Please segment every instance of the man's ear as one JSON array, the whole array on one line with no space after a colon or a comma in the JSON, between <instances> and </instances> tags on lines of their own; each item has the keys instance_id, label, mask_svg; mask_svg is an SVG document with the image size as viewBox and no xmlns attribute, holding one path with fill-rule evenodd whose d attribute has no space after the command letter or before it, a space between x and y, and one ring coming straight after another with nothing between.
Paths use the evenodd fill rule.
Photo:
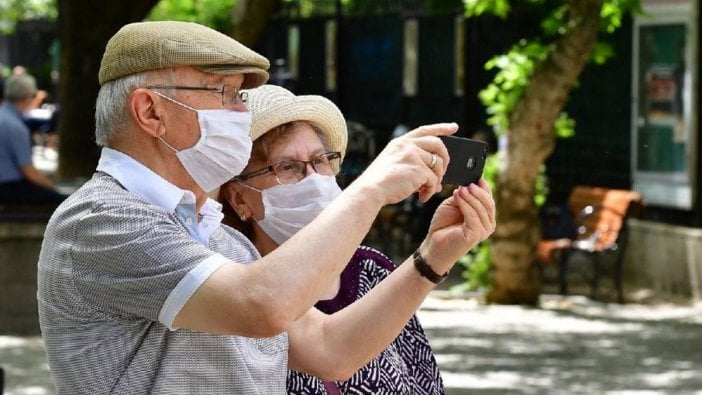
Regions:
<instances>
[{"instance_id":1,"label":"man's ear","mask_svg":"<svg viewBox=\"0 0 702 395\"><path fill-rule=\"evenodd\" d=\"M128 99L128 110L132 117L133 121L141 130L154 137L159 137L164 134L166 130L163 121L162 117L165 113L158 96L149 90L144 88L138 88L131 93Z\"/></svg>"}]
</instances>

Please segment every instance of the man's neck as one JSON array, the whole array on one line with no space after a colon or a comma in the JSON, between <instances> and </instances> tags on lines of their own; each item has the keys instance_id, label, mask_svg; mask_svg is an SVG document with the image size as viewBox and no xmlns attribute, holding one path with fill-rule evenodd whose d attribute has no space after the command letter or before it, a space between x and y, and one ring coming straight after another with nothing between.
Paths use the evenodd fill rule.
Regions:
<instances>
[{"instance_id":1,"label":"man's neck","mask_svg":"<svg viewBox=\"0 0 702 395\"><path fill-rule=\"evenodd\" d=\"M111 143L110 148L117 150L131 157L157 174L169 182L181 189L191 191L195 196L197 213L202 208L208 197L207 193L199 187L196 183L183 167L176 155L166 149L157 141L151 138L146 138L138 134L126 135L126 137ZM142 140L135 143L128 141L129 137L139 139L141 136Z\"/></svg>"}]
</instances>

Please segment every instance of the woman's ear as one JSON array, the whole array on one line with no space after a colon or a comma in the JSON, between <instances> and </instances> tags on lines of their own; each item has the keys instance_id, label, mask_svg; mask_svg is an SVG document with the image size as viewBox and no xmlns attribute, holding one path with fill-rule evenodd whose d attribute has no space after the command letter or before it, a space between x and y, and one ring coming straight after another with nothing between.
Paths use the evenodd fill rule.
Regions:
<instances>
[{"instance_id":1,"label":"woman's ear","mask_svg":"<svg viewBox=\"0 0 702 395\"><path fill-rule=\"evenodd\" d=\"M159 137L165 133L165 128L162 117L165 113L160 103L160 98L148 89L144 88L138 88L131 93L128 99L128 109L134 122L141 130L154 137Z\"/></svg>"},{"instance_id":2,"label":"woman's ear","mask_svg":"<svg viewBox=\"0 0 702 395\"><path fill-rule=\"evenodd\" d=\"M220 194L223 198L223 204L229 204L243 222L244 221L252 216L252 212L251 208L248 204L243 194L243 188L235 182L228 182L220 187Z\"/></svg>"}]
</instances>

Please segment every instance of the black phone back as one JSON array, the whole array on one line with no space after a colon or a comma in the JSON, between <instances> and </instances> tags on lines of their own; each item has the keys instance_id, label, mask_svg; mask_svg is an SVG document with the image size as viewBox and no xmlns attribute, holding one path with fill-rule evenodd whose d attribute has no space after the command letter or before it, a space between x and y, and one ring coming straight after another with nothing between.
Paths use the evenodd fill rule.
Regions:
<instances>
[{"instance_id":1,"label":"black phone back","mask_svg":"<svg viewBox=\"0 0 702 395\"><path fill-rule=\"evenodd\" d=\"M488 144L483 141L453 136L440 136L448 150L450 161L446 172L443 179L443 183L455 185L467 185L477 182L482 175L487 155Z\"/></svg>"}]
</instances>

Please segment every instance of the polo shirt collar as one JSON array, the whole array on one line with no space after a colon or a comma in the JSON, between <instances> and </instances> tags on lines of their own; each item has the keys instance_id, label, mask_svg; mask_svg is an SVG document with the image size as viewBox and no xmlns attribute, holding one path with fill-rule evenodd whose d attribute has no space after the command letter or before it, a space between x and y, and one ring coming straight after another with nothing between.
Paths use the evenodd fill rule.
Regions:
<instances>
[{"instance_id":1,"label":"polo shirt collar","mask_svg":"<svg viewBox=\"0 0 702 395\"><path fill-rule=\"evenodd\" d=\"M195 204L195 196L193 192L181 189L164 179L153 171L126 154L103 146L97 169L110 175L122 184L126 189L153 204L162 208L168 212L175 212L177 206L182 203L189 204Z\"/></svg>"}]
</instances>

